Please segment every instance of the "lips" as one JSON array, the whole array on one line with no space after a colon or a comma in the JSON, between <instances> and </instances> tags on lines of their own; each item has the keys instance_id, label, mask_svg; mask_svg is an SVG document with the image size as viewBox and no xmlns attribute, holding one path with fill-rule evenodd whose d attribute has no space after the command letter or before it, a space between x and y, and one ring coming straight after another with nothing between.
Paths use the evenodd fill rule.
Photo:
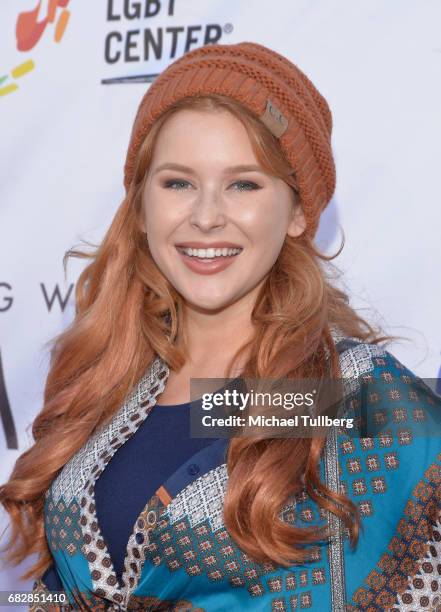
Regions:
<instances>
[{"instance_id":1,"label":"lips","mask_svg":"<svg viewBox=\"0 0 441 612\"><path fill-rule=\"evenodd\" d=\"M221 272L230 266L240 256L241 252L235 255L227 256L221 256L212 258L208 258L205 260L185 254L180 248L176 247L176 250L185 266L192 271L198 274L209 275Z\"/></svg>"}]
</instances>

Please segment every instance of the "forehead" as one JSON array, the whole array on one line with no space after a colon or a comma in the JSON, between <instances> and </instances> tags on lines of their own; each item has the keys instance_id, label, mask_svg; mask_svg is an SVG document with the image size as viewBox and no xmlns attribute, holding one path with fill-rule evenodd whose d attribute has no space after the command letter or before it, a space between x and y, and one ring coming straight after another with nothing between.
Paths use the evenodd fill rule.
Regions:
<instances>
[{"instance_id":1,"label":"forehead","mask_svg":"<svg viewBox=\"0 0 441 612\"><path fill-rule=\"evenodd\" d=\"M172 155L175 162L177 156L182 164L192 158L218 158L224 160L233 157L240 163L244 163L244 156L250 161L257 162L247 131L241 121L224 109L208 111L182 109L174 114L165 121L159 132L155 145L153 155L155 162L160 163L172 160L168 158Z\"/></svg>"}]
</instances>

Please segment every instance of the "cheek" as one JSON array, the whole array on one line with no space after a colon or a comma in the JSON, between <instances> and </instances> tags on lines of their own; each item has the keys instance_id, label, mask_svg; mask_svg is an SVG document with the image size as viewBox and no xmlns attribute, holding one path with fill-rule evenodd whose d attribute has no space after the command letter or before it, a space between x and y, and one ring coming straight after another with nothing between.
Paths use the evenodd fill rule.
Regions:
<instances>
[{"instance_id":1,"label":"cheek","mask_svg":"<svg viewBox=\"0 0 441 612\"><path fill-rule=\"evenodd\" d=\"M172 232L175 225L175 218L166 207L160 205L155 203L151 203L150 206L146 207L144 214L144 218L146 230L149 239L152 243L163 243L166 236Z\"/></svg>"},{"instance_id":2,"label":"cheek","mask_svg":"<svg viewBox=\"0 0 441 612\"><path fill-rule=\"evenodd\" d=\"M156 228L162 227L171 229L182 220L186 213L185 204L182 197L178 198L176 194L169 194L153 189L149 195L145 198L145 218L155 225Z\"/></svg>"},{"instance_id":3,"label":"cheek","mask_svg":"<svg viewBox=\"0 0 441 612\"><path fill-rule=\"evenodd\" d=\"M278 209L278 207L273 205L269 206L260 206L257 213L256 210L245 212L241 217L240 223L245 233L247 233L250 239L256 246L271 250L273 246L277 249L283 242L287 230L286 215L286 211Z\"/></svg>"},{"instance_id":4,"label":"cheek","mask_svg":"<svg viewBox=\"0 0 441 612\"><path fill-rule=\"evenodd\" d=\"M155 260L157 261L158 255L161 253L163 245L165 244L166 234L165 235L166 226L161 218L161 216L156 214L156 211L151 210L145 215L146 237L150 251Z\"/></svg>"}]
</instances>

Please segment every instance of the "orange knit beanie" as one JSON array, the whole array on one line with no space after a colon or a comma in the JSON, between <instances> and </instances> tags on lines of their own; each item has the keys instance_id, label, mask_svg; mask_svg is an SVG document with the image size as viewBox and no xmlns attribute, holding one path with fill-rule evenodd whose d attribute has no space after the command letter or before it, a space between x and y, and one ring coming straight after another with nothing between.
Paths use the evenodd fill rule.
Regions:
<instances>
[{"instance_id":1,"label":"orange knit beanie","mask_svg":"<svg viewBox=\"0 0 441 612\"><path fill-rule=\"evenodd\" d=\"M306 220L306 232L312 237L316 232L320 215L334 194L336 177L331 145L332 117L327 102L304 73L287 58L260 44L248 42L227 45L210 44L188 52L168 66L149 87L141 101L133 125L124 170L124 185L127 193L133 177L135 159L140 145L156 119L169 107L181 98L194 95L216 93L234 98L257 115L278 140L285 155L294 170L299 189L300 201Z\"/></svg>"}]
</instances>

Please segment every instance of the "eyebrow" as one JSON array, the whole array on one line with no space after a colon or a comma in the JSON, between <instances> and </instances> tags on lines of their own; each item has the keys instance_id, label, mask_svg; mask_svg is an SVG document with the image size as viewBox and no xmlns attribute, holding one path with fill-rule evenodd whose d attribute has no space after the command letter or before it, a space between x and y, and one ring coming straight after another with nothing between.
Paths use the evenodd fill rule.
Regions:
<instances>
[{"instance_id":1,"label":"eyebrow","mask_svg":"<svg viewBox=\"0 0 441 612\"><path fill-rule=\"evenodd\" d=\"M230 166L224 169L224 173L227 174L237 172L249 172L254 171L266 174L264 170L260 166L254 165L240 164L242 165ZM164 163L157 167L153 174L155 174L162 170L168 169L182 171L192 175L196 174L194 170L187 166L175 163Z\"/></svg>"}]
</instances>

